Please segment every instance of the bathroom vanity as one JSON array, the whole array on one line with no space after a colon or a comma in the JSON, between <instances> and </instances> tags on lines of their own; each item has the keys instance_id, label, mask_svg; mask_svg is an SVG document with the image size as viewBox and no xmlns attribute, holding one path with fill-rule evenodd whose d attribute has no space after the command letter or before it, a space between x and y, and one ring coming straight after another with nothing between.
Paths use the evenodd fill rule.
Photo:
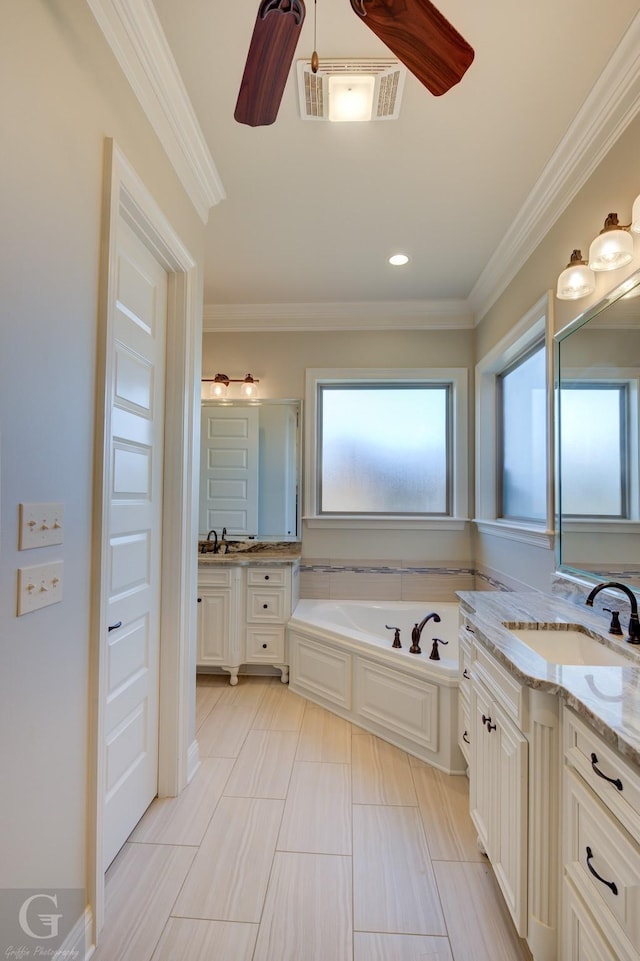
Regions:
<instances>
[{"instance_id":1,"label":"bathroom vanity","mask_svg":"<svg viewBox=\"0 0 640 961\"><path fill-rule=\"evenodd\" d=\"M459 744L469 764L471 816L478 831L479 846L488 855L518 933L526 939L535 961L640 961L640 658L637 648L607 634L608 621L561 598L535 593L461 592Z\"/></svg>"},{"instance_id":2,"label":"bathroom vanity","mask_svg":"<svg viewBox=\"0 0 640 961\"><path fill-rule=\"evenodd\" d=\"M298 599L299 543L253 545L249 550L228 554L211 552L198 555L198 621L196 666L199 671L222 669L230 674L230 683L236 686L240 667L244 665L266 665L280 670L283 683L288 680L288 664L285 652L285 626Z\"/></svg>"}]
</instances>

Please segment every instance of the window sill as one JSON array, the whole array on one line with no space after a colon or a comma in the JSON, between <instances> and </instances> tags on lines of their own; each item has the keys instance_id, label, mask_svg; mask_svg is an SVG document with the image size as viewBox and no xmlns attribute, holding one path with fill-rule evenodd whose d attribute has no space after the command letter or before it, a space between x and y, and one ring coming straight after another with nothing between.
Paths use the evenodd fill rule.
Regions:
<instances>
[{"instance_id":1,"label":"window sill","mask_svg":"<svg viewBox=\"0 0 640 961\"><path fill-rule=\"evenodd\" d=\"M531 524L519 523L497 519L474 519L474 523L480 533L503 538L538 547L552 549L554 545L555 536L553 531L548 530L541 526Z\"/></svg>"},{"instance_id":2,"label":"window sill","mask_svg":"<svg viewBox=\"0 0 640 961\"><path fill-rule=\"evenodd\" d=\"M308 528L340 529L345 530L464 530L469 522L469 518L459 518L445 517L441 518L374 516L351 515L331 516L315 516L303 517L303 521Z\"/></svg>"},{"instance_id":3,"label":"window sill","mask_svg":"<svg viewBox=\"0 0 640 961\"><path fill-rule=\"evenodd\" d=\"M640 533L640 519L589 518L585 517L580 519L572 520L563 518L561 524L563 532L578 533L610 533L635 534Z\"/></svg>"}]
</instances>

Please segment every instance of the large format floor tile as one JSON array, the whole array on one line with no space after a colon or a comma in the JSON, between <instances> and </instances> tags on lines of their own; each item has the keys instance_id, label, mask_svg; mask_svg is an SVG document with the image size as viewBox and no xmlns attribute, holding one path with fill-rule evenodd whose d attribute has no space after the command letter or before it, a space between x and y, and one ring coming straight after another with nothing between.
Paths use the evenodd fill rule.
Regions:
<instances>
[{"instance_id":1,"label":"large format floor tile","mask_svg":"<svg viewBox=\"0 0 640 961\"><path fill-rule=\"evenodd\" d=\"M197 683L200 765L191 784L179 798L155 800L108 871L106 923L94 961L531 961L525 944L517 937L488 862L479 854L468 810L468 786L465 777L448 777L358 727L291 693L278 677L243 677L232 687L226 676L207 675Z\"/></svg>"}]
</instances>

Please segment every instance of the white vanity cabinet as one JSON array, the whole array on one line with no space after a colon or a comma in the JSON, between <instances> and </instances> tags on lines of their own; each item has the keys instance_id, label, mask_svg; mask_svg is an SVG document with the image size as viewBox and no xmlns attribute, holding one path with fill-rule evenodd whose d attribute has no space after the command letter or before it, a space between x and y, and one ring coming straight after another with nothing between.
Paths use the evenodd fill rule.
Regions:
<instances>
[{"instance_id":1,"label":"white vanity cabinet","mask_svg":"<svg viewBox=\"0 0 640 961\"><path fill-rule=\"evenodd\" d=\"M528 842L527 823L528 801L528 742L518 725L521 721L522 689L502 667L484 651L475 647L473 654L470 713L470 794L471 816L478 831L479 841L488 856L519 935L525 937L527 933L527 890Z\"/></svg>"},{"instance_id":2,"label":"white vanity cabinet","mask_svg":"<svg viewBox=\"0 0 640 961\"><path fill-rule=\"evenodd\" d=\"M469 740L470 813L478 832L479 846L486 851L518 934L526 939L535 961L558 961L558 905L559 871L558 833L559 829L560 731L558 698L522 684L492 655L465 618L460 633L471 649L471 660L466 669L470 675L469 686Z\"/></svg>"},{"instance_id":3,"label":"white vanity cabinet","mask_svg":"<svg viewBox=\"0 0 640 961\"><path fill-rule=\"evenodd\" d=\"M281 670L283 683L288 680L288 661L285 648L285 626L297 601L297 564L275 562L268 565L246 565L200 568L198 575L198 633L197 668L221 668L231 674L230 683L235 686L241 665L271 665Z\"/></svg>"},{"instance_id":4,"label":"white vanity cabinet","mask_svg":"<svg viewBox=\"0 0 640 961\"><path fill-rule=\"evenodd\" d=\"M638 961L640 956L640 774L569 708L565 708L563 720L564 739L563 806L563 958L569 961Z\"/></svg>"}]
</instances>

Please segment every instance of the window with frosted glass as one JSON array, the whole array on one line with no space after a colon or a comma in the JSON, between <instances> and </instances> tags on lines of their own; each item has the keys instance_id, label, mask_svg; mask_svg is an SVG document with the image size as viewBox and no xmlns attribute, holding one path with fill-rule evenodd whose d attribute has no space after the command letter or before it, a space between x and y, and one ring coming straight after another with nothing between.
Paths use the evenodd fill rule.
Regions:
<instances>
[{"instance_id":1,"label":"window with frosted glass","mask_svg":"<svg viewBox=\"0 0 640 961\"><path fill-rule=\"evenodd\" d=\"M626 385L601 383L575 383L569 385L563 382L560 397L561 416L560 455L560 478L563 516L618 517L626 516L627 465L626 424Z\"/></svg>"},{"instance_id":2,"label":"window with frosted glass","mask_svg":"<svg viewBox=\"0 0 640 961\"><path fill-rule=\"evenodd\" d=\"M542 523L546 522L547 459L546 366L544 343L502 373L498 378L499 418L500 500L499 515L507 519Z\"/></svg>"},{"instance_id":3,"label":"window with frosted glass","mask_svg":"<svg viewBox=\"0 0 640 961\"><path fill-rule=\"evenodd\" d=\"M450 385L319 386L318 404L319 420L319 495L320 513L344 514L422 514L447 515L450 510Z\"/></svg>"}]
</instances>

